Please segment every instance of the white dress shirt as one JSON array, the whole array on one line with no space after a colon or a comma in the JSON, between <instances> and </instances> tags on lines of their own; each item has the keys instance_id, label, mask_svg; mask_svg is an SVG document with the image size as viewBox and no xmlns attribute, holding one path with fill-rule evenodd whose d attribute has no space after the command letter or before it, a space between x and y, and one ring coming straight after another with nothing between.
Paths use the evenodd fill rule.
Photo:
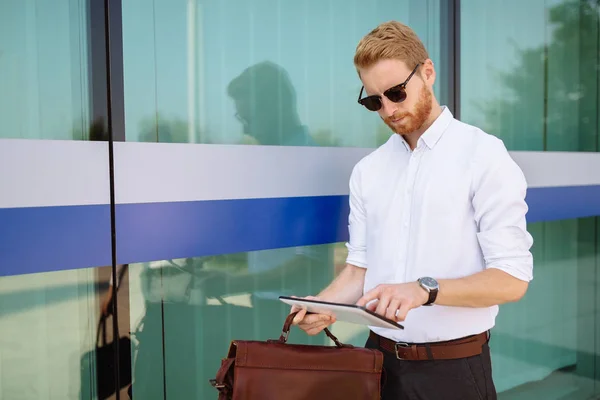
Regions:
<instances>
[{"instance_id":1,"label":"white dress shirt","mask_svg":"<svg viewBox=\"0 0 600 400\"><path fill-rule=\"evenodd\" d=\"M526 229L526 183L523 173L511 158L502 141L476 128L454 119L450 111L444 107L442 113L418 141L417 148L413 152L400 135L394 134L386 143L364 158L355 166L350 179L350 202L348 263L366 269L364 293L380 284L413 282L422 277L429 276L439 280L465 277L490 268L496 268L524 281L532 280L533 261L530 251L533 241ZM488 330L494 326L499 307L479 308L453 307L435 305L419 307L408 312L403 331L370 327L375 332L392 340L411 343L422 343L456 339Z\"/></svg>"}]
</instances>

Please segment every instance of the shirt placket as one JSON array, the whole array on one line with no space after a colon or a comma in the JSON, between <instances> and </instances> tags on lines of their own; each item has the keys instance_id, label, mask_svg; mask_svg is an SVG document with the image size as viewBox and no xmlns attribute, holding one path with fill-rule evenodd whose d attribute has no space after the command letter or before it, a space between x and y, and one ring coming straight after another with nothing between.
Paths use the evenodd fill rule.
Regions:
<instances>
[{"instance_id":1,"label":"shirt placket","mask_svg":"<svg viewBox=\"0 0 600 400\"><path fill-rule=\"evenodd\" d=\"M405 281L408 274L409 250L411 226L411 213L414 195L414 186L422 155L422 147L418 146L411 154L407 169L407 176L406 183L403 195L404 199L403 203L400 231L400 257L399 264L400 268L397 269L397 281Z\"/></svg>"}]
</instances>

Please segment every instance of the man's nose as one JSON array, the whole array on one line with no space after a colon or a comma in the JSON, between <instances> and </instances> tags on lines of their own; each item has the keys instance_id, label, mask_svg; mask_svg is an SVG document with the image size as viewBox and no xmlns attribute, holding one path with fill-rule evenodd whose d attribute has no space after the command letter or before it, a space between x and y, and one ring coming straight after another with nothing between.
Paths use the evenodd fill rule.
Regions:
<instances>
[{"instance_id":1,"label":"man's nose","mask_svg":"<svg viewBox=\"0 0 600 400\"><path fill-rule=\"evenodd\" d=\"M393 102L387 98L388 97L383 96L381 102L382 100L382 104L381 113L382 111L384 117L388 118L392 116L397 112L398 108L398 104Z\"/></svg>"}]
</instances>

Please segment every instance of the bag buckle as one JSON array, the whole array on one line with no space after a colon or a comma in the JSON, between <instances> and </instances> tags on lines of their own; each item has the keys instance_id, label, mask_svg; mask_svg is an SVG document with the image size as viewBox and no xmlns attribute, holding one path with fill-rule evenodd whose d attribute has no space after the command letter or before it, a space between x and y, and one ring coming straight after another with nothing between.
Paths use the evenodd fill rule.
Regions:
<instances>
[{"instance_id":1,"label":"bag buckle","mask_svg":"<svg viewBox=\"0 0 600 400\"><path fill-rule=\"evenodd\" d=\"M218 383L216 379L210 379L209 381L211 385L212 386L218 390L222 389L226 387L226 385L221 383Z\"/></svg>"},{"instance_id":2,"label":"bag buckle","mask_svg":"<svg viewBox=\"0 0 600 400\"><path fill-rule=\"evenodd\" d=\"M280 334L279 342L282 343L287 343L287 342L290 332L289 330L283 330L281 336Z\"/></svg>"},{"instance_id":3,"label":"bag buckle","mask_svg":"<svg viewBox=\"0 0 600 400\"><path fill-rule=\"evenodd\" d=\"M410 344L403 342L399 342L395 343L395 350L396 356L398 360L407 360L401 357L400 356L398 350L400 348L410 348L411 346Z\"/></svg>"}]
</instances>

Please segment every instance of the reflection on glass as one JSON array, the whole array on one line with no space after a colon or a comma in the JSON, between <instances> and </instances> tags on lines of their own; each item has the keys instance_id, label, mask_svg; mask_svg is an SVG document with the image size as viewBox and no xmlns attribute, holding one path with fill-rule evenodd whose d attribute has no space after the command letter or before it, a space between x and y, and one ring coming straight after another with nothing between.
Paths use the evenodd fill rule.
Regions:
<instances>
[{"instance_id":1,"label":"reflection on glass","mask_svg":"<svg viewBox=\"0 0 600 400\"><path fill-rule=\"evenodd\" d=\"M187 2L127 0L123 3L124 72L126 125L127 141L182 142L225 144L255 144L254 137L248 136L238 118L246 111L255 114L269 113L284 124L297 117L315 145L330 146L374 147L389 137L389 130L377 116L361 110L355 101L361 85L352 62L355 46L363 35L383 21L396 19L413 26L429 50L432 59L444 69L440 59L440 0L407 1L383 0L364 2L355 0L320 2L273 0L234 1L229 3L202 0ZM255 85L248 94L261 96L260 101L244 105L231 96L231 84L238 76L243 78L244 72ZM280 80L262 79L260 75L271 67L282 71ZM274 98L260 94L274 92L284 108L275 107ZM278 142L285 145L296 145L287 131L287 139ZM285 126L274 125L268 128L290 130ZM261 129L257 121L249 129ZM268 145L266 135L260 142ZM286 113L295 108L295 115ZM443 83L438 81L436 92ZM277 136L273 130L271 140Z\"/></svg>"},{"instance_id":2,"label":"reflection on glass","mask_svg":"<svg viewBox=\"0 0 600 400\"><path fill-rule=\"evenodd\" d=\"M461 119L503 139L509 150L590 151L598 151L598 129L596 116L600 108L597 97L599 80L597 75L599 46L598 37L598 4L594 1L567 0L493 1L465 0L461 4Z\"/></svg>"},{"instance_id":3,"label":"reflection on glass","mask_svg":"<svg viewBox=\"0 0 600 400\"><path fill-rule=\"evenodd\" d=\"M230 82L227 88L228 94L234 101L236 111L235 115L243 127L243 133L251 138L256 144L271 145L305 146L315 144L306 127L301 124L297 109L296 91L286 71L276 64L269 62L264 62L249 67L240 75Z\"/></svg>"},{"instance_id":4,"label":"reflection on glass","mask_svg":"<svg viewBox=\"0 0 600 400\"><path fill-rule=\"evenodd\" d=\"M493 1L462 0L461 6L461 117L466 122L474 124L503 139L509 150L598 151L597 115L600 105L598 101L598 2L569 0ZM505 305L499 315L491 343L494 377L501 399L585 399L593 397L598 379L594 360L597 356L596 275L599 237L596 218L530 224L529 229L534 238L535 277L525 298L518 304Z\"/></svg>"},{"instance_id":5,"label":"reflection on glass","mask_svg":"<svg viewBox=\"0 0 600 400\"><path fill-rule=\"evenodd\" d=\"M333 277L333 245L287 248L202 258L168 260L131 266L131 305L132 327L138 345L134 376L133 393L145 399L161 398L163 391L172 398L194 395L198 398L208 398L215 391L208 383L226 352L232 339L247 339L266 340L278 337L290 307L277 300L281 294L304 296L320 291ZM327 339L323 337L310 337L295 331L291 339L299 343L324 343Z\"/></svg>"},{"instance_id":6,"label":"reflection on glass","mask_svg":"<svg viewBox=\"0 0 600 400\"><path fill-rule=\"evenodd\" d=\"M88 0L77 0L50 2L38 0L22 1L0 1L0 122L0 138L57 139L85 140L89 138L89 115L88 24Z\"/></svg>"},{"instance_id":7,"label":"reflection on glass","mask_svg":"<svg viewBox=\"0 0 600 400\"><path fill-rule=\"evenodd\" d=\"M101 292L106 286L111 272L109 267L0 277L0 373L1 377L0 398L5 399L47 400L54 399L94 399L97 393L114 393L112 350L110 346L113 342L112 319L107 320L106 342L107 346L103 346L103 339L96 341L99 330L99 303ZM120 316L122 344L128 341L127 331L129 315L124 309ZM127 299L127 285L120 297ZM124 353L123 361L127 360L131 354ZM128 375L125 368L123 377ZM126 395L126 387L121 393Z\"/></svg>"}]
</instances>

